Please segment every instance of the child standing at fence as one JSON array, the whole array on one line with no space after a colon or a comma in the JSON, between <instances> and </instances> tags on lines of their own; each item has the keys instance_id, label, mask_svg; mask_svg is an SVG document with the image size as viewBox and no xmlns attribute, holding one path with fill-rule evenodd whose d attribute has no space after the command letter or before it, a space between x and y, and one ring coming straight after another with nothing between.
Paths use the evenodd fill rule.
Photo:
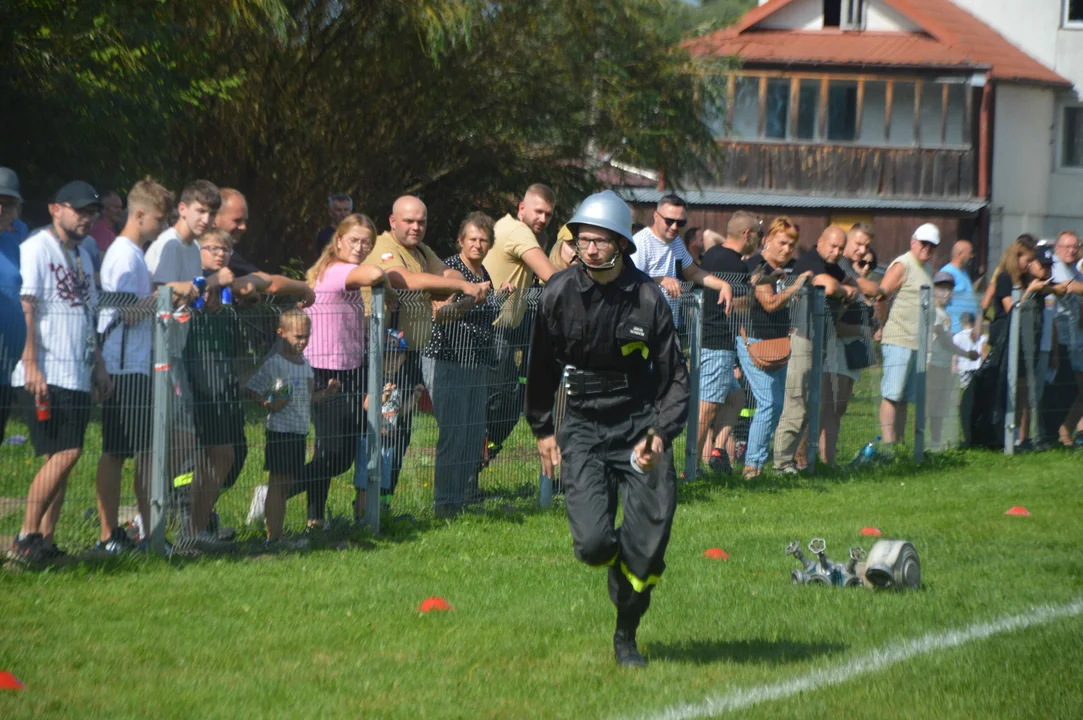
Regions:
<instances>
[{"instance_id":1,"label":"child standing at fence","mask_svg":"<svg viewBox=\"0 0 1083 720\"><path fill-rule=\"evenodd\" d=\"M926 412L930 434L930 449L937 449L943 446L956 443L959 427L958 404L959 387L952 370L954 357L958 355L972 361L980 359L980 355L974 350L958 346L954 341L951 332L951 320L946 308L953 294L954 276L945 272L939 272L933 277L935 305L935 312L926 378L927 393Z\"/></svg>"},{"instance_id":2,"label":"child standing at fence","mask_svg":"<svg viewBox=\"0 0 1083 720\"><path fill-rule=\"evenodd\" d=\"M303 472L306 456L306 442L310 419L311 405L337 393L341 384L333 378L325 390L313 392L313 371L303 354L311 333L311 320L301 309L293 308L282 313L276 335L282 340L277 351L271 353L247 385L250 396L269 413L266 424L265 468L270 474L266 506L267 544L295 549L305 546L305 540L292 541L282 538L286 502L292 482Z\"/></svg>"},{"instance_id":3,"label":"child standing at fence","mask_svg":"<svg viewBox=\"0 0 1083 720\"><path fill-rule=\"evenodd\" d=\"M403 331L388 329L382 365L384 383L380 398L382 419L381 424L381 448L382 464L379 490L385 502L385 508L389 506L391 494L391 474L395 441L400 428L401 416L411 413L419 401L424 390L424 385L400 386L403 381L403 369L407 356L408 345ZM367 501L367 449L363 444L359 449L354 480L355 491L354 510L354 522L363 523ZM365 394L362 405L365 412L369 410L370 394Z\"/></svg>"},{"instance_id":4,"label":"child standing at fence","mask_svg":"<svg viewBox=\"0 0 1083 720\"><path fill-rule=\"evenodd\" d=\"M974 374L980 366L988 345L988 336L975 329L976 318L972 312L962 312L960 317L961 330L952 337L953 341L956 346L968 352L973 351L978 353L979 357L972 360L966 357L960 356L954 358L955 370L961 387L966 388Z\"/></svg>"}]
</instances>

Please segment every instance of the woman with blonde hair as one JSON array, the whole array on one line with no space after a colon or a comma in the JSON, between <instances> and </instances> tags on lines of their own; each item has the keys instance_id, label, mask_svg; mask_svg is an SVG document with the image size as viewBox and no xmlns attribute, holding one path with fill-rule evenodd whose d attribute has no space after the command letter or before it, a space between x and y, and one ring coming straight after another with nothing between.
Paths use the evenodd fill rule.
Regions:
<instances>
[{"instance_id":1,"label":"woman with blonde hair","mask_svg":"<svg viewBox=\"0 0 1083 720\"><path fill-rule=\"evenodd\" d=\"M1048 257L1047 250L1038 248L1033 236L1024 233L1006 249L996 269L982 305L992 311L993 317L989 327L989 354L967 388L964 401L969 416L962 419L969 430L968 440L976 445L996 448L1003 447L1008 381L1008 334L1011 314L1032 301L1032 297L1044 295L1050 291L1048 266L1034 260L1040 255ZM1018 364L1015 407L1021 443L1028 443L1030 418L1028 375L1021 342L1020 359ZM1012 294L1014 287L1021 287L1023 292L1018 305L1013 302Z\"/></svg>"},{"instance_id":2,"label":"woman with blonde hair","mask_svg":"<svg viewBox=\"0 0 1083 720\"><path fill-rule=\"evenodd\" d=\"M750 283L755 286L747 316L741 319L736 343L739 362L756 401L756 413L750 428L745 458L744 474L746 478L759 476L767 460L771 441L783 409L791 326L790 309L791 300L812 275L804 272L795 282L790 282L794 250L799 238L799 227L787 217L778 217L770 225L765 235L762 250L752 255L746 263L751 274Z\"/></svg>"},{"instance_id":3,"label":"woman with blonde hair","mask_svg":"<svg viewBox=\"0 0 1083 720\"><path fill-rule=\"evenodd\" d=\"M323 390L334 379L342 385L340 392L312 409L312 418L316 437L314 454L290 493L291 497L307 490L309 526L323 525L330 480L350 468L357 456L358 441L363 427L362 399L365 392L365 307L358 290L363 287L385 286L386 291L393 294L389 280L381 268L360 265L372 248L377 234L371 219L362 214L351 214L342 220L316 262L306 273L307 284L315 290L316 300L306 311L311 319L311 337L304 354L313 370L315 391ZM261 516L266 490L262 485L253 499L249 522ZM355 499L355 516L359 501Z\"/></svg>"},{"instance_id":4,"label":"woman with blonde hair","mask_svg":"<svg viewBox=\"0 0 1083 720\"><path fill-rule=\"evenodd\" d=\"M552 248L549 254L549 259L551 263L558 271L566 269L571 265L577 263L578 260L573 243L573 238L570 230L565 225L560 228L557 237L557 241Z\"/></svg>"}]
</instances>

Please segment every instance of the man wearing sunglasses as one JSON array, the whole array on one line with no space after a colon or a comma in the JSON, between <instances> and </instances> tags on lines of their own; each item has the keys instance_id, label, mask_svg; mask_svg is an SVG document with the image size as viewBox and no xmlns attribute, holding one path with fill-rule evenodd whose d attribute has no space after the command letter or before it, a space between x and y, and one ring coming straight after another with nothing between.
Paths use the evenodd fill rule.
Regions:
<instances>
[{"instance_id":1,"label":"man wearing sunglasses","mask_svg":"<svg viewBox=\"0 0 1083 720\"><path fill-rule=\"evenodd\" d=\"M732 298L732 290L729 284L702 270L690 255L681 238L683 230L687 224L686 202L677 195L670 194L662 197L657 204L652 225L643 229L634 236L636 249L632 257L633 263L663 288L673 315L674 325L678 327L682 326L678 299L681 294L679 280L685 280L718 291L718 303L728 308ZM677 266L679 262L681 270L678 277Z\"/></svg>"}]
</instances>

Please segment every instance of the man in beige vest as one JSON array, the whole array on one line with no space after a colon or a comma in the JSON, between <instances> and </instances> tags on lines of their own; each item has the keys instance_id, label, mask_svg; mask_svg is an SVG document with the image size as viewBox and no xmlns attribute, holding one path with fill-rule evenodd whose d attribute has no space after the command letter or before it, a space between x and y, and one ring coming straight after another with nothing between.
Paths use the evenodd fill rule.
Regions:
<instances>
[{"instance_id":1,"label":"man in beige vest","mask_svg":"<svg viewBox=\"0 0 1083 720\"><path fill-rule=\"evenodd\" d=\"M508 213L494 225L494 244L482 262L496 288L510 283L516 289L504 302L504 306L495 324L499 331L493 336L496 344L493 370L489 380L490 388L486 420L489 449L488 461L492 461L518 423L524 400L520 378L525 367L533 315L527 296L535 277L545 284L556 270L545 252L547 241L545 231L553 216L556 198L553 189L537 182L528 188L519 204L516 218Z\"/></svg>"},{"instance_id":2,"label":"man in beige vest","mask_svg":"<svg viewBox=\"0 0 1083 720\"><path fill-rule=\"evenodd\" d=\"M880 285L881 293L891 304L882 336L883 370L881 385L882 402L879 415L883 442L890 443L901 442L905 434L907 404L916 400L916 383L917 363L926 363L926 358L917 358L918 352L922 286L932 286L931 270L928 263L940 241L940 232L934 224L926 223L917 228L910 242L910 250L891 263ZM930 301L930 314L934 308Z\"/></svg>"},{"instance_id":3,"label":"man in beige vest","mask_svg":"<svg viewBox=\"0 0 1083 720\"><path fill-rule=\"evenodd\" d=\"M395 201L389 221L391 230L378 236L372 250L362 264L380 267L387 275L396 291L419 291L400 296L398 315L398 329L402 331L407 347L395 382L405 398L421 381L420 353L430 339L432 328L432 296L443 298L461 293L472 298L476 304L484 301L491 288L489 283L470 283L458 272L447 267L431 249L423 243L427 226L427 207L418 197L402 196ZM399 412L393 446L390 493L394 492L412 433L412 407L406 402ZM370 352L378 352L381 348L370 348Z\"/></svg>"}]
</instances>

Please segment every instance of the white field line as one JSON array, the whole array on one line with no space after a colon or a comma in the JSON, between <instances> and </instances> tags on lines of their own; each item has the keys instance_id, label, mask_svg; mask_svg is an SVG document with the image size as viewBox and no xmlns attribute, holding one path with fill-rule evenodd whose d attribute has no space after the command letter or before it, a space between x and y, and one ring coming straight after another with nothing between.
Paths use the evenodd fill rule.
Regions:
<instances>
[{"instance_id":1,"label":"white field line","mask_svg":"<svg viewBox=\"0 0 1083 720\"><path fill-rule=\"evenodd\" d=\"M658 712L641 716L646 720L686 720L710 717L772 701L785 699L801 693L841 684L859 676L877 672L915 657L953 648L1000 634L1046 624L1062 618L1078 616L1083 612L1083 598L1071 603L1057 606L1036 606L1021 614L1002 617L988 622L974 624L961 629L928 634L884 647L859 656L837 667L814 671L784 682L736 690L727 694L707 696L702 702L677 705Z\"/></svg>"}]
</instances>

